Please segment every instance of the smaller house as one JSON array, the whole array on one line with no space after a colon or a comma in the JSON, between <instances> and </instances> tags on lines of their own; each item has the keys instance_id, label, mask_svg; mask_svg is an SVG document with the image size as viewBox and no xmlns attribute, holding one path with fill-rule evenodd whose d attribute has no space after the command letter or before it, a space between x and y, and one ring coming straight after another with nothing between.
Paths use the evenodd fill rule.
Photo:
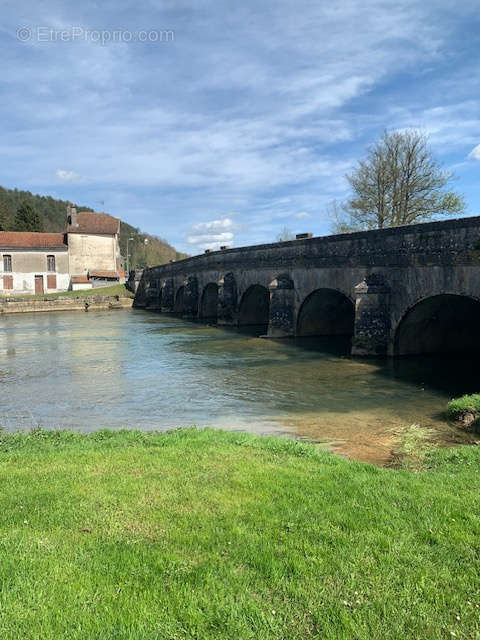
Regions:
<instances>
[{"instance_id":1,"label":"smaller house","mask_svg":"<svg viewBox=\"0 0 480 640\"><path fill-rule=\"evenodd\" d=\"M67 290L70 283L68 248L64 233L10 232L0 232L0 291L4 294L41 294Z\"/></svg>"},{"instance_id":2,"label":"smaller house","mask_svg":"<svg viewBox=\"0 0 480 640\"><path fill-rule=\"evenodd\" d=\"M93 288L93 284L87 276L72 276L71 281L71 291L87 290Z\"/></svg>"},{"instance_id":3,"label":"smaller house","mask_svg":"<svg viewBox=\"0 0 480 640\"><path fill-rule=\"evenodd\" d=\"M92 283L93 287L125 282L125 277L119 243L120 227L120 220L108 214L84 211L77 212L76 208L69 205L67 212L67 240L69 255L70 272L72 277L87 276Z\"/></svg>"}]
</instances>

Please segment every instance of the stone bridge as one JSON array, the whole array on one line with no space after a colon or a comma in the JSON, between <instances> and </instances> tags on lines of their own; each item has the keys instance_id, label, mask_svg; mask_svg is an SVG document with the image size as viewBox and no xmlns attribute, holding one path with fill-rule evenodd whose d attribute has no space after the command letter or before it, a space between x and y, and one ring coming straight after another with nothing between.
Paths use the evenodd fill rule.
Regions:
<instances>
[{"instance_id":1,"label":"stone bridge","mask_svg":"<svg viewBox=\"0 0 480 640\"><path fill-rule=\"evenodd\" d=\"M352 337L352 354L357 355L403 355L407 354L472 351L480 345L480 216L355 233L313 238L216 251L144 270L135 297L134 306L222 325L258 327L258 334L278 338L324 335L348 335Z\"/></svg>"}]
</instances>

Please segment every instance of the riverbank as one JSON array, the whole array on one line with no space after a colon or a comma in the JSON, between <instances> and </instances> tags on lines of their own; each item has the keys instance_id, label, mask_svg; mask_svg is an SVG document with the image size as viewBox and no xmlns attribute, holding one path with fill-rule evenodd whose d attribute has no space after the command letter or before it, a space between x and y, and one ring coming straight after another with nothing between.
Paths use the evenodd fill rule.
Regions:
<instances>
[{"instance_id":1,"label":"riverbank","mask_svg":"<svg viewBox=\"0 0 480 640\"><path fill-rule=\"evenodd\" d=\"M126 289L125 285L113 285L104 287L82 291L70 291L58 293L26 296L6 296L0 297L0 314L57 311L92 311L133 307L133 294Z\"/></svg>"},{"instance_id":2,"label":"riverbank","mask_svg":"<svg viewBox=\"0 0 480 640\"><path fill-rule=\"evenodd\" d=\"M480 635L480 521L480 447L438 449L426 452L422 472L384 469L344 460L313 445L275 437L263 438L237 432L189 429L161 434L110 431L82 435L71 432L37 432L0 435L1 511L0 581L1 585L0 631L2 638L83 639L210 638L332 638L383 639L474 638Z\"/></svg>"}]
</instances>

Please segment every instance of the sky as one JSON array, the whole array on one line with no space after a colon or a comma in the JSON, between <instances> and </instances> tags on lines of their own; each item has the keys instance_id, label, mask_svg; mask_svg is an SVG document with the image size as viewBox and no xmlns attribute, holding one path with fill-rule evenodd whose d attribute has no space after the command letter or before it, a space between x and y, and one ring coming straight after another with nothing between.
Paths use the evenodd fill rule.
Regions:
<instances>
[{"instance_id":1,"label":"sky","mask_svg":"<svg viewBox=\"0 0 480 640\"><path fill-rule=\"evenodd\" d=\"M443 167L455 173L454 189L465 195L468 215L480 214L480 14L478 1L342 0L271 0L232 2L208 0L87 0L73 2L68 0L0 0L0 153L0 185L69 200L117 216L147 232L164 237L179 250L194 254L222 245L235 246L275 241L282 229L325 235L332 229L327 209L332 200L344 200L349 194L345 176L385 129L421 128L428 134L433 152Z\"/></svg>"}]
</instances>

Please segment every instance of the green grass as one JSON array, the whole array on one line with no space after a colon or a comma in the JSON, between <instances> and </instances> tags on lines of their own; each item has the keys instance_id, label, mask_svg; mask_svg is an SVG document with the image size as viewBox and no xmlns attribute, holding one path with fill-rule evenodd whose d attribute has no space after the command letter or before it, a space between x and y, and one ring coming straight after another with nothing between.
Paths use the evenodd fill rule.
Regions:
<instances>
[{"instance_id":1,"label":"green grass","mask_svg":"<svg viewBox=\"0 0 480 640\"><path fill-rule=\"evenodd\" d=\"M327 639L386 640L460 638L480 638L480 447L429 450L424 461L425 471L382 469L341 459L312 445L279 438L263 438L241 433L188 429L162 434L103 431L84 436L68 432L38 432L0 436L0 638L124 640L128 639Z\"/></svg>"},{"instance_id":2,"label":"green grass","mask_svg":"<svg viewBox=\"0 0 480 640\"><path fill-rule=\"evenodd\" d=\"M480 415L480 394L474 394L470 395L465 395L459 398L454 399L449 402L447 406L447 414L449 418L456 419L467 413L471 413L475 415Z\"/></svg>"},{"instance_id":3,"label":"green grass","mask_svg":"<svg viewBox=\"0 0 480 640\"><path fill-rule=\"evenodd\" d=\"M10 296L0 296L0 298L20 298L29 300L32 299L47 299L67 297L81 297L97 295L108 296L118 296L134 298L134 294L127 289L124 284L116 284L109 286L77 291L68 291L64 292L34 295L17 294Z\"/></svg>"},{"instance_id":4,"label":"green grass","mask_svg":"<svg viewBox=\"0 0 480 640\"><path fill-rule=\"evenodd\" d=\"M393 466L399 466L414 471L418 471L422 470L431 463L429 456L434 446L433 441L434 434L432 430L413 424L406 428L399 435L398 442L393 454Z\"/></svg>"}]
</instances>

